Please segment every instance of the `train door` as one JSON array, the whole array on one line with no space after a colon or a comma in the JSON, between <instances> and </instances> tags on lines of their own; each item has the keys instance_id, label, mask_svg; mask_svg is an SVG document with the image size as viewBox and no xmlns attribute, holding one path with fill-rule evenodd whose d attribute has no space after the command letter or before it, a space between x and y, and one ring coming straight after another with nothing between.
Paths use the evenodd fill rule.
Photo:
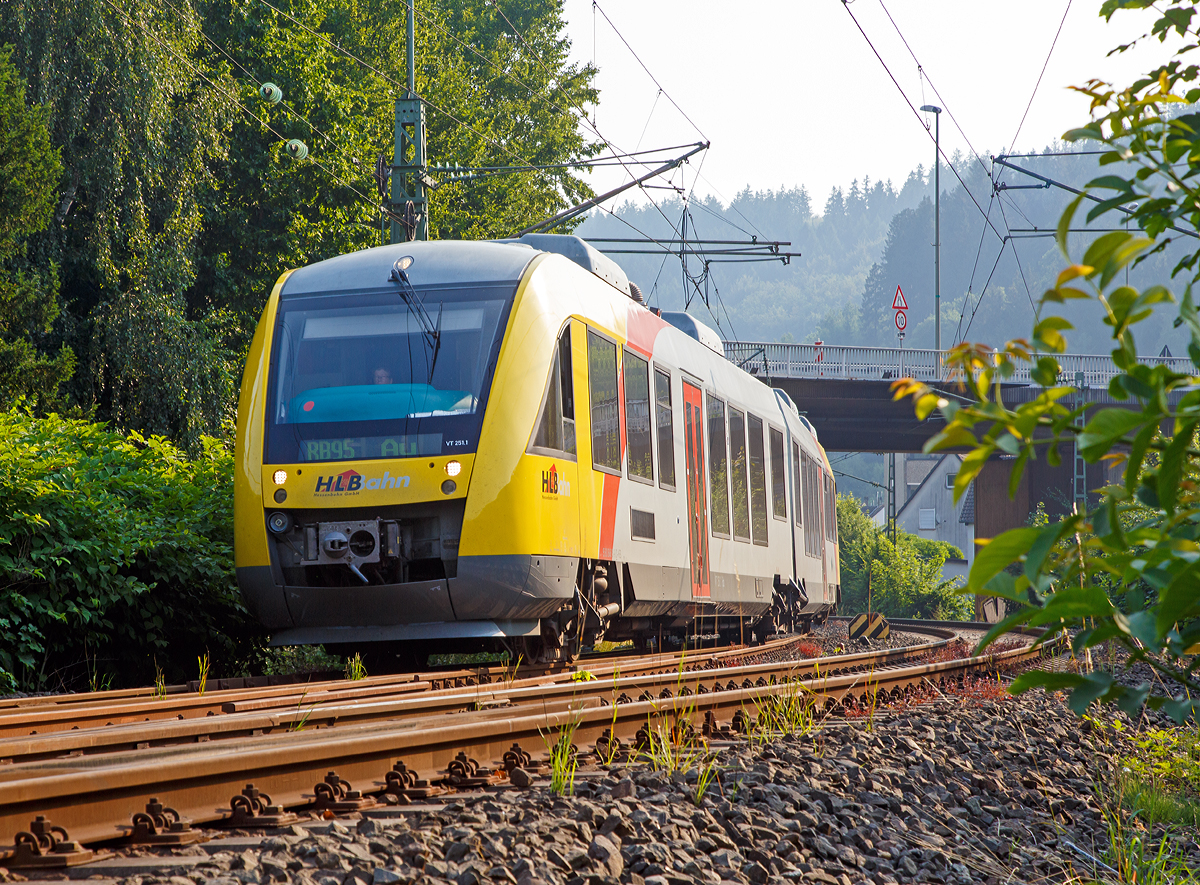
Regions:
<instances>
[{"instance_id":1,"label":"train door","mask_svg":"<svg viewBox=\"0 0 1200 885\"><path fill-rule=\"evenodd\" d=\"M821 559L822 575L822 600L829 603L829 587L825 538L827 531L827 515L826 510L828 492L824 483L825 476L818 466L818 478L817 487L820 498L819 511L821 515L820 524L820 542L819 546Z\"/></svg>"},{"instance_id":2,"label":"train door","mask_svg":"<svg viewBox=\"0 0 1200 885\"><path fill-rule=\"evenodd\" d=\"M793 510L793 524L792 533L794 574L798 583L804 580L803 570L806 564L802 544L805 538L804 532L806 525L803 519L803 508L802 473L801 451L799 444L793 437L791 443Z\"/></svg>"},{"instance_id":3,"label":"train door","mask_svg":"<svg viewBox=\"0 0 1200 885\"><path fill-rule=\"evenodd\" d=\"M683 394L685 425L686 477L692 593L694 597L710 597L707 521L704 466L702 393L698 387L683 381Z\"/></svg>"},{"instance_id":4,"label":"train door","mask_svg":"<svg viewBox=\"0 0 1200 885\"><path fill-rule=\"evenodd\" d=\"M824 483L826 494L826 505L825 509L826 523L825 527L827 544L825 548L826 588L826 602L834 606L838 605L839 563L836 500L836 484L831 474L825 474Z\"/></svg>"}]
</instances>

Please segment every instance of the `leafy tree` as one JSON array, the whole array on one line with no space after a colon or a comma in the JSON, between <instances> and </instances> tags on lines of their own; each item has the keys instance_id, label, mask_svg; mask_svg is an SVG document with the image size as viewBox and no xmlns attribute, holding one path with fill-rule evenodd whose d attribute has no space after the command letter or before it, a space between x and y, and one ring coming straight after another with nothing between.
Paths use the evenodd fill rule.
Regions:
<instances>
[{"instance_id":1,"label":"leafy tree","mask_svg":"<svg viewBox=\"0 0 1200 885\"><path fill-rule=\"evenodd\" d=\"M13 57L62 157L50 226L31 239L27 263L52 283L51 268L58 268L64 309L42 351L68 344L79 357L79 368L68 390L75 403L116 425L170 436L197 452L202 434L218 432L230 422L241 357L271 286L283 270L381 242L374 160L392 149L394 100L404 92L404 2L400 0L79 0L13 0L0 6L0 39L14 44ZM417 91L428 98L428 159L474 165L571 163L597 150L580 133L573 110L595 101L591 66L570 65L560 0L516 0L501 7L483 0L460 3L432 0L418 4ZM574 168L443 185L431 194L434 236L489 237L505 235L591 193ZM263 80L281 85L285 101L274 106L257 95ZM300 138L310 147L308 159L293 162L283 148L289 138ZM22 293L37 290L28 274Z\"/></svg>"},{"instance_id":2,"label":"leafy tree","mask_svg":"<svg viewBox=\"0 0 1200 885\"><path fill-rule=\"evenodd\" d=\"M869 594L871 610L893 617L945 620L964 618L970 616L970 605L956 590L955 582L942 580L942 567L948 558L962 556L961 551L946 542L928 540L900 531L894 546L883 530L870 521L853 496L842 494L837 498L837 512L843 609L852 612L867 612Z\"/></svg>"},{"instance_id":3,"label":"leafy tree","mask_svg":"<svg viewBox=\"0 0 1200 885\"><path fill-rule=\"evenodd\" d=\"M285 269L381 243L379 198L373 172L378 155L392 156L395 100L405 94L405 3L400 0L290 0L270 6L258 0L213 0L205 3L204 53L213 66L226 61L233 76L230 100L239 104L229 135L229 153L218 166L202 238L202 271L188 298L192 311L202 314L225 306L235 311L247 341L273 283ZM474 166L569 163L596 153L580 133L575 112L596 99L592 68L569 64L561 0L505 2L424 0L416 5L417 42L416 91L427 99L427 161ZM431 237L481 239L505 236L591 194L575 170L495 175L469 182L443 184L430 192ZM310 148L307 160L293 162L284 153L285 139L299 138ZM257 97L259 83L270 81L282 88L283 102L274 106Z\"/></svg>"},{"instance_id":4,"label":"leafy tree","mask_svg":"<svg viewBox=\"0 0 1200 885\"><path fill-rule=\"evenodd\" d=\"M52 142L60 150L62 163L52 224L30 242L29 262L39 269L58 267L64 312L56 326L58 341L73 348L81 363L69 390L77 404L121 425L169 435L198 448L200 432L216 430L231 414L233 366L220 347L218 323L208 316L190 316L183 296L194 280L197 236L202 222L201 203L212 164L222 155L229 110L219 88L226 75L195 57L200 21L188 4L135 0L12 0L0 5L0 39L13 44L13 61L28 83L31 98L44 108Z\"/></svg>"},{"instance_id":5,"label":"leafy tree","mask_svg":"<svg viewBox=\"0 0 1200 885\"><path fill-rule=\"evenodd\" d=\"M1085 460L1124 464L1124 482L1105 488L1097 508L1049 524L1011 530L991 540L978 554L966 589L1008 599L1015 610L984 637L981 647L1018 625L1073 628L1076 654L1110 640L1127 648L1129 665L1144 661L1166 680L1128 688L1103 671L1085 674L1030 672L1016 681L1014 691L1036 686L1071 689L1071 707L1082 714L1093 701L1114 702L1130 713L1144 704L1162 708L1178 721L1200 714L1200 451L1196 440L1200 421L1200 321L1191 288L1200 276L1200 250L1186 233L1200 228L1200 114L1167 112L1200 101L1200 66L1183 58L1198 47L1196 4L1178 0L1154 7L1157 16L1145 39L1179 35L1184 43L1175 56L1123 90L1094 79L1079 90L1090 99L1093 121L1064 137L1101 147L1108 173L1090 182L1087 193L1101 195L1086 214L1089 222L1129 206L1142 235L1115 230L1093 239L1077 260L1068 235L1085 197L1074 199L1059 221L1057 241L1069 264L1042 297L1031 340L1012 340L995 359L981 346L962 345L951 360L975 400L962 408L909 379L897 384L897 395L913 395L920 418L940 408L948 427L931 441L929 449L972 446L955 481L958 497L994 452L1015 455L1013 485L1030 458L1061 459L1060 444L1077 444ZM1101 409L1089 415L1061 404L1070 393L1055 355L1065 350L1071 323L1060 314L1071 300L1096 303L1111 331L1113 359L1119 371L1107 392L1127 406ZM1173 303L1178 305L1175 324L1189 335L1190 373L1139 364L1134 330ZM1137 289L1125 283L1124 270L1165 251L1172 242L1188 244L1174 271L1184 285L1179 299L1163 284ZM1011 409L1002 402L1000 382L1025 362L1044 391L1032 402ZM1106 0L1100 14L1109 19L1117 10L1150 6L1149 0Z\"/></svg>"},{"instance_id":6,"label":"leafy tree","mask_svg":"<svg viewBox=\"0 0 1200 885\"><path fill-rule=\"evenodd\" d=\"M45 229L51 220L55 201L55 188L60 172L57 150L51 146L44 108L27 106L24 81L11 61L11 47L0 46L0 408L21 397L48 407L57 403L59 386L72 374L74 355L65 347L52 356L38 351L59 311L57 274L55 267L29 267L27 259L27 238Z\"/></svg>"},{"instance_id":7,"label":"leafy tree","mask_svg":"<svg viewBox=\"0 0 1200 885\"><path fill-rule=\"evenodd\" d=\"M83 688L92 676L115 676L118 682L150 681L156 660L173 682L194 677L196 655L211 652L215 671L229 672L248 656L259 630L242 605L234 580L232 560L232 455L214 440L205 439L198 455L191 459L165 439L108 431L99 425L56 417L35 418L17 409L0 413L0 584L0 690Z\"/></svg>"}]
</instances>

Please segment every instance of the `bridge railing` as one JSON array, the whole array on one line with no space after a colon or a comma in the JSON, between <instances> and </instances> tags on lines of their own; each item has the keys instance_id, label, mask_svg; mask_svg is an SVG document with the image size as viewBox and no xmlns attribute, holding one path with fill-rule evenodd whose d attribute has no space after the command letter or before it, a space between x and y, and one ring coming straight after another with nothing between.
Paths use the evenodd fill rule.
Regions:
<instances>
[{"instance_id":1,"label":"bridge railing","mask_svg":"<svg viewBox=\"0 0 1200 885\"><path fill-rule=\"evenodd\" d=\"M947 374L942 363L945 351L920 349L757 342L724 342L726 358L748 371L774 378L854 380L893 380L902 376L930 382L943 380ZM1109 355L1064 354L1056 356L1061 368L1060 383L1075 385L1080 382L1090 388L1105 387L1118 370ZM1140 357L1138 361L1149 366L1164 364L1176 373L1191 374L1195 371L1189 359L1178 357ZM1010 380L1014 383L1033 384L1028 366L1020 366Z\"/></svg>"}]
</instances>

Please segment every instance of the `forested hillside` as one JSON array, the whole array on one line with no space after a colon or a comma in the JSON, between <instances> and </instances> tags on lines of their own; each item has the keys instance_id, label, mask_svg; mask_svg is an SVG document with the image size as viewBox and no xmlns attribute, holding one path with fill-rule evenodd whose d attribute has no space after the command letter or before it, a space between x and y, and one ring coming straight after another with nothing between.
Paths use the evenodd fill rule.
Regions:
<instances>
[{"instance_id":1,"label":"forested hillside","mask_svg":"<svg viewBox=\"0 0 1200 885\"><path fill-rule=\"evenodd\" d=\"M803 255L789 264L712 264L707 308L696 286L685 286L678 258L617 256L657 306L683 309L687 292L692 312L730 338L758 341L824 341L834 344L897 346L891 306L897 285L902 287L911 310L904 347L929 348L934 346L934 217L932 170L918 166L901 186L864 178L829 194L819 215L804 187L762 192L743 190L727 208L715 200L695 201L688 214L689 237L720 239L751 238L788 241ZM1041 181L995 165L995 181L1014 188L994 193L985 167L976 157L954 157L964 188L949 169L942 167L942 346L966 339L996 345L1028 333L1035 303L1061 269L1061 257L1051 235L1064 207L1075 195L1057 187L1025 189ZM638 231L656 238L671 238L681 227L682 199L626 204L612 213L594 212L577 232L586 237L630 237ZM1055 144L1039 156L1010 161L1078 189L1102 173L1093 154L1062 154L1071 149ZM1106 353L1110 348L1109 333L1094 309L1066 307L1065 314L1079 326L1071 338L1073 352ZM1164 345L1181 356L1187 338L1173 329L1167 317L1155 317L1140 334L1139 353L1158 354ZM1166 281L1184 250L1171 245L1129 273L1135 287ZM704 262L691 256L688 271L698 277ZM1095 229L1113 222L1111 212ZM1098 234L1078 234L1081 242Z\"/></svg>"}]
</instances>

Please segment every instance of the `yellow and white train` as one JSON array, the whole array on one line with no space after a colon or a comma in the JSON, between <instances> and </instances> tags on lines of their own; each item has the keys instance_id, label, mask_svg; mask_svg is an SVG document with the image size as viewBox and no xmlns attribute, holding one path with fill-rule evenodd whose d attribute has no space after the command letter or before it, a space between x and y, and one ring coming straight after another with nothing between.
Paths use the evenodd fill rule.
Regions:
<instances>
[{"instance_id":1,"label":"yellow and white train","mask_svg":"<svg viewBox=\"0 0 1200 885\"><path fill-rule=\"evenodd\" d=\"M266 305L249 353L238 410L235 498L237 576L245 601L278 643L432 652L502 646L535 661L569 657L601 637L657 644L690 637L755 636L803 628L837 608L840 592L833 475L813 429L788 398L726 360L716 334L686 314L648 310L620 267L575 236L531 235L508 242L414 242L348 254L283 274Z\"/></svg>"}]
</instances>

